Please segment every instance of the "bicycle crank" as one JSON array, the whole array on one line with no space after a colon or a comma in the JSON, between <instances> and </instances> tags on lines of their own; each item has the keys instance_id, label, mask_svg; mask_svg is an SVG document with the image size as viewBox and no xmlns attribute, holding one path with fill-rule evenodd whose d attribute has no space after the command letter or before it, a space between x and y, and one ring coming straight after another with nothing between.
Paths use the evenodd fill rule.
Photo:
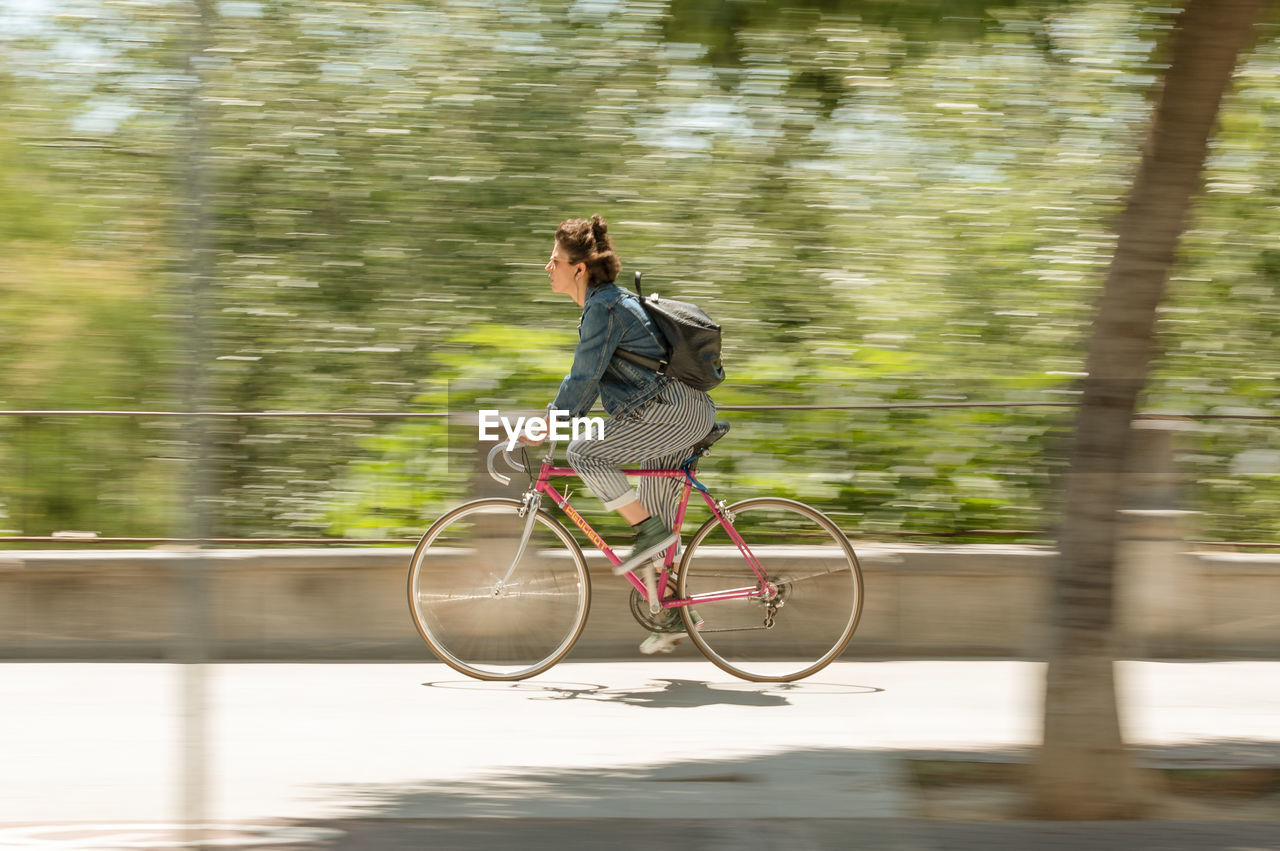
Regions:
<instances>
[{"instance_id":1,"label":"bicycle crank","mask_svg":"<svg viewBox=\"0 0 1280 851\"><path fill-rule=\"evenodd\" d=\"M651 613L649 604L637 590L633 588L630 595L630 607L632 615L640 625L651 632L667 633L681 631L683 624L677 608L659 608L658 613Z\"/></svg>"}]
</instances>

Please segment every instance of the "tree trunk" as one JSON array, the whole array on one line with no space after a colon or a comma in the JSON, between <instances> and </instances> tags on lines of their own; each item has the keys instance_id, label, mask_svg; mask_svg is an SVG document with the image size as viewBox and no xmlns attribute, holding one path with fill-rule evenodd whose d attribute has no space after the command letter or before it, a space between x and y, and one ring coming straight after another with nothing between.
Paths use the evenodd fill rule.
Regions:
<instances>
[{"instance_id":1,"label":"tree trunk","mask_svg":"<svg viewBox=\"0 0 1280 851\"><path fill-rule=\"evenodd\" d=\"M1067 481L1060 564L1054 579L1049 660L1045 696L1043 742L1032 782L1033 812L1043 818L1098 819L1139 817L1149 800L1144 780L1125 749L1119 725L1112 665L1116 652L1113 612L1113 587L1118 515L1125 489L1123 475L1137 397L1145 382L1151 357L1156 314L1193 199L1199 189L1209 139L1240 52L1247 46L1265 0L1189 0L1173 33L1171 59L1135 181L1118 226L1118 242L1104 285L1088 349L1085 380Z\"/></svg>"}]
</instances>

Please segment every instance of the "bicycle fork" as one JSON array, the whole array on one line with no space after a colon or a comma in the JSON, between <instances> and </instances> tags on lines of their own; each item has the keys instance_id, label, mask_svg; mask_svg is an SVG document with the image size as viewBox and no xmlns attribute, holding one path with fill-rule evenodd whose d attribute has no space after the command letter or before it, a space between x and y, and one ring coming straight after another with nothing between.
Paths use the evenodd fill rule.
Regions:
<instances>
[{"instance_id":1,"label":"bicycle fork","mask_svg":"<svg viewBox=\"0 0 1280 851\"><path fill-rule=\"evenodd\" d=\"M540 492L531 490L524 493L522 506L517 510L517 516L522 517L524 521L522 533L510 565L504 575L495 584L490 592L492 597L499 597L504 594L507 584L524 554L532 535L542 497Z\"/></svg>"}]
</instances>

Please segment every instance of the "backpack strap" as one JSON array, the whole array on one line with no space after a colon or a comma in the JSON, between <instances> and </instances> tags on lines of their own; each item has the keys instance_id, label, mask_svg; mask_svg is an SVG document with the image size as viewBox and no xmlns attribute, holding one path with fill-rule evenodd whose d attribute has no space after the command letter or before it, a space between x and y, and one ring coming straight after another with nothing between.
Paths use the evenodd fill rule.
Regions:
<instances>
[{"instance_id":1,"label":"backpack strap","mask_svg":"<svg viewBox=\"0 0 1280 851\"><path fill-rule=\"evenodd\" d=\"M659 360L647 357L619 348L614 351L615 355L623 359L654 371L659 375L666 375L666 371L669 365L668 360Z\"/></svg>"},{"instance_id":2,"label":"backpack strap","mask_svg":"<svg viewBox=\"0 0 1280 851\"><path fill-rule=\"evenodd\" d=\"M661 376L665 376L669 363L665 358L661 360L648 357L619 348L613 353L618 357L653 371ZM634 280L636 295L640 300L643 309L644 301L641 286L641 272L636 270Z\"/></svg>"}]
</instances>

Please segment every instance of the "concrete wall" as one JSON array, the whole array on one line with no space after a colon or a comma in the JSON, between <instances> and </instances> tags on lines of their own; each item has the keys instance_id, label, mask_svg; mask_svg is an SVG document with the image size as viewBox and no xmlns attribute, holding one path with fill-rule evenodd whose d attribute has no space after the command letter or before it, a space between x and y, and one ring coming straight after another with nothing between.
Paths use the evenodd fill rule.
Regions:
<instances>
[{"instance_id":1,"label":"concrete wall","mask_svg":"<svg viewBox=\"0 0 1280 851\"><path fill-rule=\"evenodd\" d=\"M203 552L213 658L227 659L430 659L430 652L418 636L408 615L405 588L409 548L218 550ZM972 655L1035 658L1043 654L1045 612L1056 553L1048 548L1013 546L892 546L855 543L863 567L866 596L862 618L847 655L854 658L889 656L925 658ZM0 659L172 659L184 625L179 589L179 570L194 554L164 550L11 552L0 554ZM1168 512L1138 512L1122 552L1123 567L1118 578L1117 611L1130 655L1194 657L1242 656L1280 658L1280 556L1193 553L1167 536L1176 518ZM645 634L628 613L627 586L599 557L592 559L593 601L588 627L571 658L630 657Z\"/></svg>"}]
</instances>

